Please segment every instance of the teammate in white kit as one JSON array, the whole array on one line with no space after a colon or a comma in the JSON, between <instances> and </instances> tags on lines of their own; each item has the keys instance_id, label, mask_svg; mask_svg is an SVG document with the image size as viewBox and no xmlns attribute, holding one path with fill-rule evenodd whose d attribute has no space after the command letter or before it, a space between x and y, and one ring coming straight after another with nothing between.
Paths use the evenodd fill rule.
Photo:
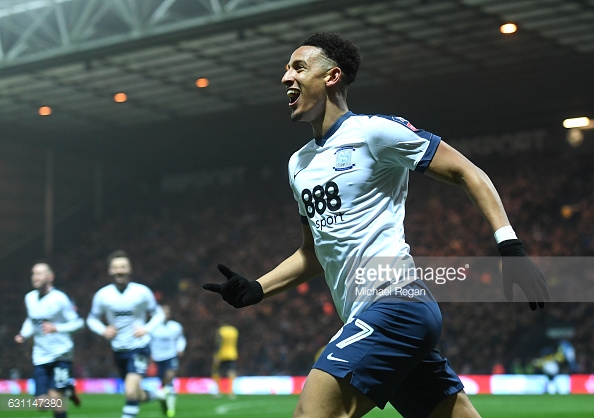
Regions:
<instances>
[{"instance_id":1,"label":"teammate in white kit","mask_svg":"<svg viewBox=\"0 0 594 418\"><path fill-rule=\"evenodd\" d=\"M123 408L122 418L135 418L139 412L139 402L148 401L159 396L141 389L141 382L146 373L150 359L150 332L163 322L165 317L152 292L147 286L130 281L132 272L131 262L125 251L117 250L108 257L108 272L115 282L98 290L93 298L92 307L87 319L87 327L110 342L114 353L115 361L121 376L124 381L126 402ZM107 325L101 320L105 317ZM148 323L147 316L151 317Z\"/></svg>"},{"instance_id":2,"label":"teammate in white kit","mask_svg":"<svg viewBox=\"0 0 594 418\"><path fill-rule=\"evenodd\" d=\"M224 300L237 308L248 306L324 273L338 312L345 324L327 345L311 370L293 417L361 417L376 406L383 408L389 402L405 417L479 417L464 391L460 379L435 348L441 333L442 318L437 302L419 279L380 281L376 275L359 281L359 273L385 259L393 266L414 266L404 235L404 205L408 190L408 173L412 170L463 188L493 230L503 262L504 295L511 300L513 283L517 283L526 295L532 309L543 306L549 298L545 280L525 253L510 224L497 192L486 174L434 134L416 128L403 118L354 114L349 111L346 100L348 87L355 79L361 60L357 46L335 34L322 33L310 37L292 54L281 82L286 86L292 120L310 122L315 137L292 156L289 162L289 179L303 223L303 242L300 248L273 270L255 281L250 281L221 264L218 269L228 278L224 284L205 284L204 288L221 294ZM414 304L397 295L404 289L417 295Z\"/></svg>"},{"instance_id":3,"label":"teammate in white kit","mask_svg":"<svg viewBox=\"0 0 594 418\"><path fill-rule=\"evenodd\" d=\"M25 296L27 316L19 333L15 337L15 341L20 344L24 343L29 337L34 337L33 353L32 353L34 369L35 391L35 396L57 399L62 395L69 396L77 406L79 401L74 390L74 380L71 375L74 343L70 334L84 327L84 321L79 316L72 302L65 293L53 287L54 274L50 266L46 263L36 263L32 268L31 280L34 289ZM60 408L56 408L53 415L57 418L63 418L67 416L66 411Z\"/></svg>"},{"instance_id":4,"label":"teammate in white kit","mask_svg":"<svg viewBox=\"0 0 594 418\"><path fill-rule=\"evenodd\" d=\"M165 322L154 328L151 333L151 342L150 344L151 356L157 367L159 377L161 381L164 392L165 398L161 403L165 414L169 417L173 417L175 413L176 396L173 381L179 367L179 359L184 353L186 346L186 341L183 330L183 326L179 322L172 320L171 309L169 305L163 305L161 306L165 316Z\"/></svg>"}]
</instances>

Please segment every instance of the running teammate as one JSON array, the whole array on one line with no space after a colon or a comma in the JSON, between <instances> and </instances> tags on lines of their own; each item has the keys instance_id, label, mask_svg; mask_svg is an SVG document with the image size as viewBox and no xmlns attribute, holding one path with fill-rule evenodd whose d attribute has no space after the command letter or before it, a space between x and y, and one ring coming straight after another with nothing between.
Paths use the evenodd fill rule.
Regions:
<instances>
[{"instance_id":1,"label":"running teammate","mask_svg":"<svg viewBox=\"0 0 594 418\"><path fill-rule=\"evenodd\" d=\"M80 402L75 391L74 380L71 374L74 343L70 334L84 327L84 322L77 313L74 305L65 293L53 287L54 274L50 266L46 263L37 263L32 268L31 280L34 289L25 295L25 301L27 312L27 316L19 333L14 338L17 343L22 344L29 338L33 336L34 342L32 355L34 368L35 394L37 398L61 399L62 394L70 398L77 406ZM53 408L55 418L64 418L68 415L65 410L65 403L61 409L57 403L57 408Z\"/></svg>"},{"instance_id":2,"label":"running teammate","mask_svg":"<svg viewBox=\"0 0 594 418\"><path fill-rule=\"evenodd\" d=\"M146 373L150 358L150 332L165 320L165 316L162 310L158 305L152 292L147 286L131 281L132 268L128 255L123 251L117 250L108 257L108 272L114 282L98 290L93 298L92 307L87 319L87 326L94 332L110 341L117 367L124 382L126 401L122 411L122 418L135 418L140 411L139 403L160 396L141 389L141 382ZM107 320L107 326L102 320L103 316ZM147 324L147 316L152 316Z\"/></svg>"},{"instance_id":3,"label":"running teammate","mask_svg":"<svg viewBox=\"0 0 594 418\"><path fill-rule=\"evenodd\" d=\"M171 310L169 305L163 305L161 306L165 316L165 322L155 327L151 333L151 342L150 344L151 356L157 367L158 375L164 390L164 398L161 403L164 414L170 417L175 416L176 394L173 382L179 367L179 359L184 353L186 346L186 340L184 336L183 327L179 322L172 320Z\"/></svg>"},{"instance_id":4,"label":"running teammate","mask_svg":"<svg viewBox=\"0 0 594 418\"><path fill-rule=\"evenodd\" d=\"M215 352L213 359L212 377L217 383L219 390L219 396L225 392L222 384L221 377L228 378L229 389L228 396L234 397L233 388L233 383L237 375L236 370L236 364L238 357L238 352L237 345L239 333L237 328L229 324L222 324L217 330L215 344Z\"/></svg>"},{"instance_id":5,"label":"running teammate","mask_svg":"<svg viewBox=\"0 0 594 418\"><path fill-rule=\"evenodd\" d=\"M405 417L479 417L464 391L461 381L435 347L440 337L442 320L437 303L421 280L376 280L377 276L361 275L370 267L377 267L378 260L388 260L390 266L414 267L404 235L404 205L408 190L408 171L415 171L463 188L493 230L503 262L504 293L509 301L514 282L524 291L532 309L541 308L549 297L544 278L526 255L509 222L499 196L487 175L435 134L416 128L402 117L353 114L347 106L347 89L354 82L361 60L357 46L335 34L322 33L312 36L293 52L282 80L286 88L292 120L310 122L314 138L292 156L289 162L289 179L303 223L303 242L300 248L273 270L255 281L250 281L221 264L218 269L228 278L224 284L205 284L204 288L218 293L234 307L248 306L324 273L338 312L345 324L328 344L310 372L293 417L361 417L376 406L383 408L389 402ZM417 303L404 302L398 295L403 286L417 295Z\"/></svg>"}]
</instances>

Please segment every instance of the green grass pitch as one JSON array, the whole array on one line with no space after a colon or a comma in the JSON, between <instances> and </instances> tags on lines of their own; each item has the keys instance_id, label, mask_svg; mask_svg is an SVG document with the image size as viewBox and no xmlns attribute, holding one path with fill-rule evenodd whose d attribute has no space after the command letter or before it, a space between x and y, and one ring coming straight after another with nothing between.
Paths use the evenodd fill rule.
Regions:
<instances>
[{"instance_id":1,"label":"green grass pitch","mask_svg":"<svg viewBox=\"0 0 594 418\"><path fill-rule=\"evenodd\" d=\"M522 395L513 396L497 395L476 395L470 397L473 403L484 418L594 418L594 395L544 395L540 396ZM248 418L290 417L297 401L297 396L255 396L238 396L232 400L226 397L216 399L208 395L179 395L176 418L221 418L225 417ZM81 395L83 405L79 408L71 406L68 416L74 418L120 418L123 401L123 395ZM53 414L34 411L23 411L19 412L0 410L0 418L11 418L31 417L36 418L51 418ZM141 404L141 411L138 418L158 418L163 416L157 402ZM376 409L365 417L401 417L389 406L383 411Z\"/></svg>"}]
</instances>

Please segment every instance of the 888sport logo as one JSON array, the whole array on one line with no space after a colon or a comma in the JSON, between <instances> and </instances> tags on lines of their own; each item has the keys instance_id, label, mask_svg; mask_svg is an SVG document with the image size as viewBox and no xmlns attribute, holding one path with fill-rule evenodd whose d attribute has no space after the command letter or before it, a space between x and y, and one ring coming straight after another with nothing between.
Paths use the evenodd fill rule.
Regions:
<instances>
[{"instance_id":1,"label":"888sport logo","mask_svg":"<svg viewBox=\"0 0 594 418\"><path fill-rule=\"evenodd\" d=\"M310 190L307 188L302 190L301 195L302 201L305 207L308 218L313 218L316 214L323 215L327 211L337 211L342 207L342 202L339 193L339 187L333 180L323 185L317 185ZM339 216L341 221L343 213L340 212L336 215L331 215L321 220L317 220L315 223L318 228L331 225L336 222Z\"/></svg>"},{"instance_id":2,"label":"888sport logo","mask_svg":"<svg viewBox=\"0 0 594 418\"><path fill-rule=\"evenodd\" d=\"M325 184L325 186L317 185L311 190L306 188L301 193L301 197L307 212L308 218L313 218L317 212L321 216L327 209L333 211L339 210L341 206L342 202L339 196L339 190L338 186L335 182L331 181Z\"/></svg>"}]
</instances>

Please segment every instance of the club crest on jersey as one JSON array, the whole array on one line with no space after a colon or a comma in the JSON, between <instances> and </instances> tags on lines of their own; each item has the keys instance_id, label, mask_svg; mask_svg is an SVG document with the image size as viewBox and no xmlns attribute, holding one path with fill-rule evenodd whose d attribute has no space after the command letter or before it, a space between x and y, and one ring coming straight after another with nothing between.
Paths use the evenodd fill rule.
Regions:
<instances>
[{"instance_id":1,"label":"club crest on jersey","mask_svg":"<svg viewBox=\"0 0 594 418\"><path fill-rule=\"evenodd\" d=\"M349 170L356 165L352 162L352 152L356 149L353 147L341 147L335 151L336 159L335 166L333 167L335 171L342 171Z\"/></svg>"}]
</instances>

